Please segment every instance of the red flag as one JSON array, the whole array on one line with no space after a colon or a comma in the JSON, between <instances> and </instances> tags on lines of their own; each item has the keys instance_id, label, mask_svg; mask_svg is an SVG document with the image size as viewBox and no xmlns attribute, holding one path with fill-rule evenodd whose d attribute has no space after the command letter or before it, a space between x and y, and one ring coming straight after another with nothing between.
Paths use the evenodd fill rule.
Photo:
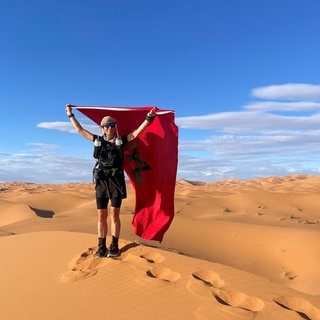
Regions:
<instances>
[{"instance_id":1,"label":"red flag","mask_svg":"<svg viewBox=\"0 0 320 320\"><path fill-rule=\"evenodd\" d=\"M161 242L174 217L174 197L176 178L178 155L178 129L174 121L174 112L169 110L161 110L156 108L157 115L152 123L134 140L128 144L128 148L125 149L124 164L124 168L127 175L135 190L136 196L134 215L132 222L135 234L147 240L156 240ZM99 125L104 116L108 115L117 119L119 134L124 135L134 131L145 119L147 112L151 110L153 106L131 108L125 107L83 107L76 106L74 107Z\"/></svg>"}]
</instances>

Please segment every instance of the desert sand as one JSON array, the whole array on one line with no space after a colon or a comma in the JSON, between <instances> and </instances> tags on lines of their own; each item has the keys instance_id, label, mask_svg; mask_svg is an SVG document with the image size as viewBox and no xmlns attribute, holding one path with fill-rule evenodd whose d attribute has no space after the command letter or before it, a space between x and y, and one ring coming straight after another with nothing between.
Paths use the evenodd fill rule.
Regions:
<instances>
[{"instance_id":1,"label":"desert sand","mask_svg":"<svg viewBox=\"0 0 320 320\"><path fill-rule=\"evenodd\" d=\"M121 214L122 228L120 244L121 254L118 258L93 259L97 242L96 229L97 219L95 210L94 187L93 183L73 183L61 185L43 185L19 182L0 183L0 314L2 320L29 319L66 320L99 319L193 319L238 320L253 319L278 320L305 319L320 320L320 203L319 199L320 177L307 175L292 175L283 177L272 177L249 180L228 179L211 183L177 180L175 202L175 217L162 242L147 241L134 235L131 223L135 198L133 188L128 183L128 198L123 202Z\"/></svg>"}]
</instances>

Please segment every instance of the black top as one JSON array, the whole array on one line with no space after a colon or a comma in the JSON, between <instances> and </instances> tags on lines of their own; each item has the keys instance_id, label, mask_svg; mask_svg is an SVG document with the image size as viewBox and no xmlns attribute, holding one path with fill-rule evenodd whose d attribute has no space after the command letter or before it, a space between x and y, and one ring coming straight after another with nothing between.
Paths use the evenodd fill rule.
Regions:
<instances>
[{"instance_id":1,"label":"black top","mask_svg":"<svg viewBox=\"0 0 320 320\"><path fill-rule=\"evenodd\" d=\"M122 170L123 168L123 148L124 144L128 142L127 135L125 135L118 138L122 139L122 144L119 146L117 145L113 142L106 141L103 137L95 135L93 135L93 141L94 141L98 138L101 142L101 146L99 147L94 146L94 157L99 160L99 165L107 169L114 169L116 168Z\"/></svg>"}]
</instances>

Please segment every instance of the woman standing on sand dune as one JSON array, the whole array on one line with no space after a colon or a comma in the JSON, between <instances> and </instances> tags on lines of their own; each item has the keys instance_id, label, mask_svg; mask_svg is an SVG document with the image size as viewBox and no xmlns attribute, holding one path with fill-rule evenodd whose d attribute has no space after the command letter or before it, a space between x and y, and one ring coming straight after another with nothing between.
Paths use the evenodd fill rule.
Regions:
<instances>
[{"instance_id":1,"label":"woman standing on sand dune","mask_svg":"<svg viewBox=\"0 0 320 320\"><path fill-rule=\"evenodd\" d=\"M95 183L96 201L98 217L98 249L95 255L96 258L101 258L106 256L111 257L119 256L120 252L118 245L118 241L120 234L121 225L120 216L120 210L122 199L126 198L126 188L123 167L123 148L127 142L130 142L140 135L147 126L152 123L155 116L154 110L149 111L145 119L136 130L126 135L118 136L117 124L117 120L107 115L101 120L100 125L102 132L101 136L96 135L83 128L72 112L72 105L67 104L65 110L75 130L85 138L94 142L94 156L98 161L94 170L95 174ZM108 213L108 205L110 199L110 214L112 241L108 250L106 244L106 240L108 227L107 223Z\"/></svg>"}]
</instances>

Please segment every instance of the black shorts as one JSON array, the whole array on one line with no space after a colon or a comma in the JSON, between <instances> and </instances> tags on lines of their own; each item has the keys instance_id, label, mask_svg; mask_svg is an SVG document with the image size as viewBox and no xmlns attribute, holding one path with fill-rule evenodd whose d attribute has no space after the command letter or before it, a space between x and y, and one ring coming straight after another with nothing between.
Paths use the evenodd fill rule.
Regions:
<instances>
[{"instance_id":1,"label":"black shorts","mask_svg":"<svg viewBox=\"0 0 320 320\"><path fill-rule=\"evenodd\" d=\"M104 180L97 180L95 185L96 195L96 201L97 209L107 209L109 200L111 201L111 206L116 208L120 208L123 198L126 198L126 188L124 179L120 181L119 180L115 181L112 178Z\"/></svg>"}]
</instances>

